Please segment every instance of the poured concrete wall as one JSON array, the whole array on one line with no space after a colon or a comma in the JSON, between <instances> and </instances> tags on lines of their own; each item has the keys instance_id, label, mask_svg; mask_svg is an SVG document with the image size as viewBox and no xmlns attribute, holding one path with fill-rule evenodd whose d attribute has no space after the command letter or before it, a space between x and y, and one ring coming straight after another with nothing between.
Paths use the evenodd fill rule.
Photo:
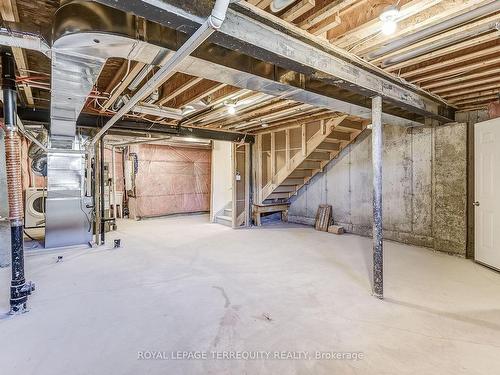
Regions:
<instances>
[{"instance_id":1,"label":"poured concrete wall","mask_svg":"<svg viewBox=\"0 0 500 375\"><path fill-rule=\"evenodd\" d=\"M466 247L466 193L467 157L466 146L467 130L465 124L435 127L407 128L384 125L383 189L384 238L432 248L437 250L465 255ZM309 224L313 224L319 204L331 204L333 208L333 217L336 224L343 225L348 232L370 236L372 228L372 189L371 134L367 130L356 142L345 149L338 158L329 163L324 172L316 176L292 199L289 215L290 221Z\"/></svg>"}]
</instances>

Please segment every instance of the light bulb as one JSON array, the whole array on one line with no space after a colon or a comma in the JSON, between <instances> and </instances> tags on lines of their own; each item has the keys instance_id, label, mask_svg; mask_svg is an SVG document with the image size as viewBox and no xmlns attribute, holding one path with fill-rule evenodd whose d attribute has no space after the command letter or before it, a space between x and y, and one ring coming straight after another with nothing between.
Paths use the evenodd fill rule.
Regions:
<instances>
[{"instance_id":1,"label":"light bulb","mask_svg":"<svg viewBox=\"0 0 500 375\"><path fill-rule=\"evenodd\" d=\"M394 34L397 29L397 24L395 21L389 20L382 23L382 33L385 35L390 35Z\"/></svg>"},{"instance_id":2,"label":"light bulb","mask_svg":"<svg viewBox=\"0 0 500 375\"><path fill-rule=\"evenodd\" d=\"M399 14L399 9L395 6L390 5L382 12L379 17L382 22L381 32L385 35L391 35L396 31L397 27L397 21Z\"/></svg>"},{"instance_id":3,"label":"light bulb","mask_svg":"<svg viewBox=\"0 0 500 375\"><path fill-rule=\"evenodd\" d=\"M229 104L227 107L227 112L231 115L237 114L236 113L236 108L234 104Z\"/></svg>"}]
</instances>

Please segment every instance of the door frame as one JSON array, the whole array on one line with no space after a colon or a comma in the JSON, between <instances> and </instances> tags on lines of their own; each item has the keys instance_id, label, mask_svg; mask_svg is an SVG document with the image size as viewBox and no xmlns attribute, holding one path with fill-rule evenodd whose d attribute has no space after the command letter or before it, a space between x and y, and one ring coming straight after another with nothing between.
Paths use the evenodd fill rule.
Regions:
<instances>
[{"instance_id":1,"label":"door frame","mask_svg":"<svg viewBox=\"0 0 500 375\"><path fill-rule=\"evenodd\" d=\"M247 143L243 144L232 143L232 155L231 157L232 163L232 224L233 228L249 227L251 225L250 218L250 159L250 144ZM244 173L245 187L245 212L243 224L242 226L237 226L237 216L236 204L237 196L236 181L237 161L236 154L238 146L244 147L245 153L245 168Z\"/></svg>"},{"instance_id":2,"label":"door frame","mask_svg":"<svg viewBox=\"0 0 500 375\"><path fill-rule=\"evenodd\" d=\"M479 124L492 120L496 120L500 121L500 118L489 118L487 111L480 117L480 111L473 111L477 115L467 121L467 213L466 217L467 233L467 237L466 258L474 260L477 263L494 270L500 271L500 269L498 269L482 262L476 260L475 247L476 242L475 238L476 222L475 206L472 204L476 200L475 193L475 172L475 158L476 154L475 149L475 138L476 134L475 130L477 125L482 126Z\"/></svg>"}]
</instances>

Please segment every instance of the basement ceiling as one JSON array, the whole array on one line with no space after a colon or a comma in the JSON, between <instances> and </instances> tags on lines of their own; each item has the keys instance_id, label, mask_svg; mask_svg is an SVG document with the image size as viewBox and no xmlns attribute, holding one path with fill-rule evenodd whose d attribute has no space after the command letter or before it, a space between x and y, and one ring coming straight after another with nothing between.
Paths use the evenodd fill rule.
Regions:
<instances>
[{"instance_id":1,"label":"basement ceiling","mask_svg":"<svg viewBox=\"0 0 500 375\"><path fill-rule=\"evenodd\" d=\"M362 0L297 0L275 15L354 54L396 76L438 95L460 110L483 108L498 97L500 82L497 75L500 71L500 44L498 26L500 19L500 2L493 0L400 0L397 4L400 10L397 31L388 37L381 32L380 14L393 2ZM334 111L276 97L177 72L172 78L163 84L155 95L145 99L146 110L131 113L129 117L156 124L176 125L179 120L150 112L149 107L162 108L188 116L183 125L254 133L303 121L306 116L321 119L339 115ZM142 72L142 83L153 74L156 68L149 68L140 63L117 58L108 60L85 107L84 112L105 115L114 114L120 102L134 92L134 79ZM27 107L48 107L50 94L50 61L41 54L18 50L15 54L18 70L21 103ZM21 24L23 28L46 36L51 34L52 21L60 2L52 0L3 0L0 9L3 20ZM250 3L270 14L269 0L251 0ZM238 116L227 113L230 106L234 106Z\"/></svg>"}]
</instances>

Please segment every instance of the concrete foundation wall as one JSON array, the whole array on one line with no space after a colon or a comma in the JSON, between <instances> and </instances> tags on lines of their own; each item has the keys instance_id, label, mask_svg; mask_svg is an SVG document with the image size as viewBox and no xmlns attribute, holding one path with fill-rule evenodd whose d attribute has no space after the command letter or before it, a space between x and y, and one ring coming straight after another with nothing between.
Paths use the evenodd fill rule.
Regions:
<instances>
[{"instance_id":1,"label":"concrete foundation wall","mask_svg":"<svg viewBox=\"0 0 500 375\"><path fill-rule=\"evenodd\" d=\"M406 243L429 247L437 250L464 255L466 251L466 223L467 129L465 123L446 126L435 127L408 128L384 125L383 184L384 238ZM372 189L371 134L367 130L355 143L349 146L319 174L312 179L291 201L289 216L290 221L308 224L314 224L316 212L319 204L332 204L334 223L343 225L348 232L371 236L372 224Z\"/></svg>"}]
</instances>

